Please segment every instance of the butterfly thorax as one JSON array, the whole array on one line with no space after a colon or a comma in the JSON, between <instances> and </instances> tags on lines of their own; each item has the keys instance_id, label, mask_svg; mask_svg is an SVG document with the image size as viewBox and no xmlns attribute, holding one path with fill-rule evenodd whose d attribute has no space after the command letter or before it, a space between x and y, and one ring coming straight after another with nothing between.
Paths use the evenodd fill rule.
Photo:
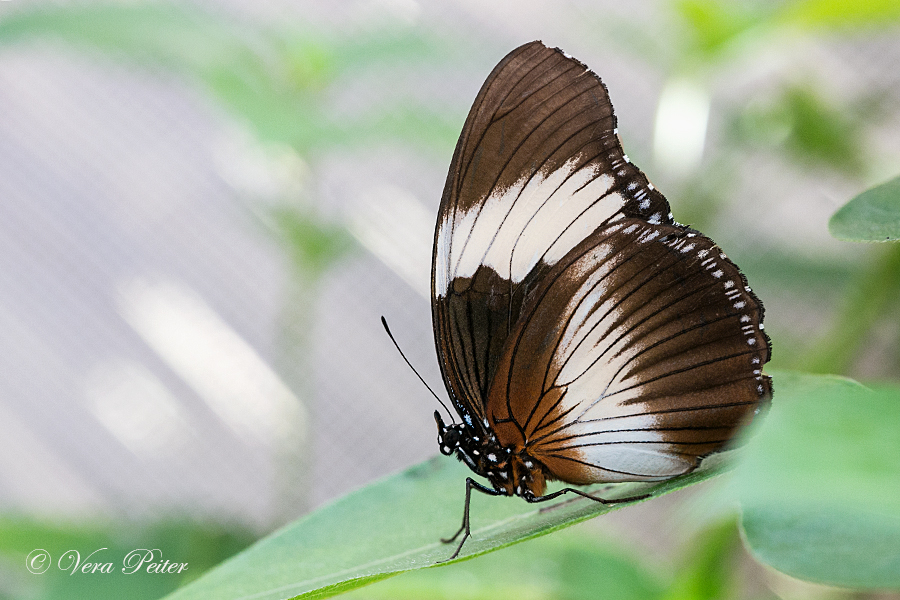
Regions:
<instances>
[{"instance_id":1,"label":"butterfly thorax","mask_svg":"<svg viewBox=\"0 0 900 600\"><path fill-rule=\"evenodd\" d=\"M436 411L435 416L438 427L438 442L441 453L448 456L454 455L475 473L489 480L493 488L504 495L515 495L532 498L542 496L546 487L546 478L543 467L523 450L502 446L492 432L486 434L465 423L446 426Z\"/></svg>"}]
</instances>

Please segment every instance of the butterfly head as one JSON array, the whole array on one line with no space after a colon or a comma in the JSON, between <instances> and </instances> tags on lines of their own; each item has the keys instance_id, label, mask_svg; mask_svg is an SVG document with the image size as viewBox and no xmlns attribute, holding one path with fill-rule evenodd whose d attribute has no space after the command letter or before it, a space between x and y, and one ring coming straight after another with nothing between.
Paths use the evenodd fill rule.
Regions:
<instances>
[{"instance_id":1,"label":"butterfly head","mask_svg":"<svg viewBox=\"0 0 900 600\"><path fill-rule=\"evenodd\" d=\"M471 426L465 423L445 425L438 411L434 414L438 429L438 442L441 453L448 456L454 455L477 474L487 478L495 489L507 495L513 495L516 483L519 479L513 470L514 454L512 450L501 446L493 433L478 432Z\"/></svg>"},{"instance_id":2,"label":"butterfly head","mask_svg":"<svg viewBox=\"0 0 900 600\"><path fill-rule=\"evenodd\" d=\"M473 448L479 446L482 441L482 437L475 433L471 427L465 423L454 423L448 426L443 421L437 410L434 415L438 430L438 442L441 453L448 456L457 453L459 458L467 463L471 462L464 457L469 457L473 454ZM474 449L474 453L477 457L479 453L477 449Z\"/></svg>"},{"instance_id":3,"label":"butterfly head","mask_svg":"<svg viewBox=\"0 0 900 600\"><path fill-rule=\"evenodd\" d=\"M434 415L438 430L438 442L441 453L448 456L452 455L459 447L462 433L463 426L454 424L449 427L445 425L439 412L435 410Z\"/></svg>"}]
</instances>

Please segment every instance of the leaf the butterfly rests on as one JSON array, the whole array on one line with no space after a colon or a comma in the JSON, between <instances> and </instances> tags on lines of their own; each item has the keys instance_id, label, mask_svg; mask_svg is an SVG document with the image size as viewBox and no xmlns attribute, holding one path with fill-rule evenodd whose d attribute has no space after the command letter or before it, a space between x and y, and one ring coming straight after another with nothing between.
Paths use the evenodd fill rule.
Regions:
<instances>
[{"instance_id":1,"label":"leaf the butterfly rests on","mask_svg":"<svg viewBox=\"0 0 900 600\"><path fill-rule=\"evenodd\" d=\"M446 389L463 422L446 426L436 412L441 452L461 460L491 483L491 488L468 479L460 550L469 533L468 511L471 488L493 495L518 495L533 503L562 494L545 494L547 479L577 484L668 479L695 469L703 457L718 450L771 398L771 382L761 371L770 354L769 340L762 330L763 308L740 271L708 237L675 222L666 199L622 151L607 90L601 80L584 65L561 51L533 41L514 50L494 68L475 100L455 150L439 210L433 254L432 310L436 347Z\"/></svg>"}]
</instances>

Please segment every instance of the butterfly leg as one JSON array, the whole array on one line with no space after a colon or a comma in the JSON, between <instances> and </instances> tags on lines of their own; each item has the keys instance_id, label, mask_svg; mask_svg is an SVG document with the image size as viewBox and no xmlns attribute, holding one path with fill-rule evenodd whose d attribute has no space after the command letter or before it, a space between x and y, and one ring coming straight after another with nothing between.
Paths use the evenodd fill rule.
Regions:
<instances>
[{"instance_id":1,"label":"butterfly leg","mask_svg":"<svg viewBox=\"0 0 900 600\"><path fill-rule=\"evenodd\" d=\"M471 491L475 489L485 494L495 496L502 495L502 492L496 490L485 486L477 482L470 477L466 478L466 490L463 520L460 528L451 538L441 538L442 543L451 543L462 533L464 533L463 537L455 551L447 560L452 560L457 557L460 552L463 545L470 535L470 518L469 520Z\"/></svg>"},{"instance_id":2,"label":"butterfly leg","mask_svg":"<svg viewBox=\"0 0 900 600\"><path fill-rule=\"evenodd\" d=\"M653 494L645 494L641 495L615 499L608 499L600 498L574 488L565 488L556 492L542 496L535 496L527 492L523 497L528 503L536 503L543 502L554 499L566 493L570 492L583 497L593 500L602 504L613 504L629 502L640 500L650 497Z\"/></svg>"}]
</instances>

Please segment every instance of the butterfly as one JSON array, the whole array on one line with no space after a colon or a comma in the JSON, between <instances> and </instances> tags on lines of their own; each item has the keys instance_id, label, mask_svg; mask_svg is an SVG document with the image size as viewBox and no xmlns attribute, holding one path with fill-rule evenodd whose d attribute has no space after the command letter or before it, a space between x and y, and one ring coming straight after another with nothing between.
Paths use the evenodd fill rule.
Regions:
<instances>
[{"instance_id":1,"label":"butterfly","mask_svg":"<svg viewBox=\"0 0 900 600\"><path fill-rule=\"evenodd\" d=\"M493 70L479 92L465 122L452 159L439 210L433 248L431 303L435 343L445 387L461 422L447 425L435 411L440 452L457 457L490 485L467 478L463 525L446 543L463 535L451 559L457 556L470 535L469 508L472 489L494 496L518 496L529 502L543 502L569 492L604 503L639 499L606 500L571 487L547 494L547 481L558 480L572 485L666 480L695 470L703 457L723 448L742 425L770 401L773 386L762 370L770 355L770 342L763 330L763 306L736 265L706 235L674 221L668 202L622 151L607 89L598 76L573 57L535 41L513 50Z\"/></svg>"}]
</instances>

